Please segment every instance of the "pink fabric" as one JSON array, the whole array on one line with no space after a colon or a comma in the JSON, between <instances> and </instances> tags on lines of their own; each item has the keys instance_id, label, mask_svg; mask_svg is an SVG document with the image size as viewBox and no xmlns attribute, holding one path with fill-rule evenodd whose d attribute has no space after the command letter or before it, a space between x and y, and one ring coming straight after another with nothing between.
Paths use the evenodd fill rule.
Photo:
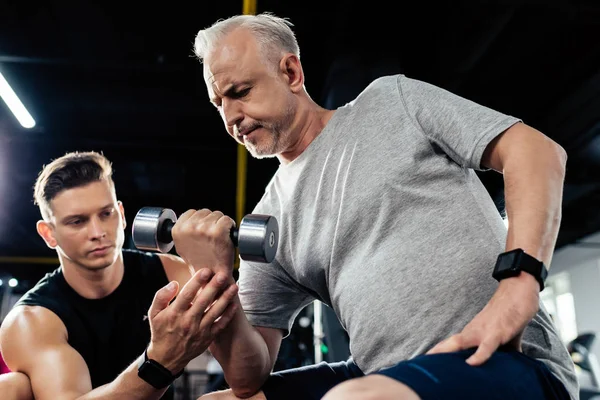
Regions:
<instances>
[{"instance_id":1,"label":"pink fabric","mask_svg":"<svg viewBox=\"0 0 600 400\"><path fill-rule=\"evenodd\" d=\"M3 357L2 356L0 352L0 374L3 374L11 372L10 370L4 361Z\"/></svg>"}]
</instances>

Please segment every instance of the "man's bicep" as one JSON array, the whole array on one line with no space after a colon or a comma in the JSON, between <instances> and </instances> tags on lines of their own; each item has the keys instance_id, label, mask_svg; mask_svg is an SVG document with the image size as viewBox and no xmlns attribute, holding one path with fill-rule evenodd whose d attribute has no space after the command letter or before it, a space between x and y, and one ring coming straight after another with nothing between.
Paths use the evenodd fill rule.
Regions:
<instances>
[{"instance_id":1,"label":"man's bicep","mask_svg":"<svg viewBox=\"0 0 600 400\"><path fill-rule=\"evenodd\" d=\"M71 400L87 393L92 390L89 372L87 365L79 353L68 344L64 326L58 317L50 311L39 307L33 307L23 312L15 312L8 316L2 329L1 340L2 351L8 366L12 371L24 373L29 377L33 391L36 400Z\"/></svg>"}]
</instances>

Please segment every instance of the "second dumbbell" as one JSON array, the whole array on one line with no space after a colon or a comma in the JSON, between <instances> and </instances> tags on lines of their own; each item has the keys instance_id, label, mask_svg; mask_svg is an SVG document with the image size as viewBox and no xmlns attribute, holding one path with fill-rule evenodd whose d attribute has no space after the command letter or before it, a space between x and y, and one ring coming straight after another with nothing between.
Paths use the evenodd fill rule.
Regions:
<instances>
[{"instance_id":1,"label":"second dumbbell","mask_svg":"<svg viewBox=\"0 0 600 400\"><path fill-rule=\"evenodd\" d=\"M238 247L240 256L243 260L268 263L274 260L277 251L279 236L278 222L274 216L259 214L248 214L242 219L239 228L233 227L230 234L233 244ZM164 253L170 251L174 245L171 231L177 220L177 216L172 210L158 207L145 207L139 210L133 222L132 233L134 244L139 250L159 251Z\"/></svg>"}]
</instances>

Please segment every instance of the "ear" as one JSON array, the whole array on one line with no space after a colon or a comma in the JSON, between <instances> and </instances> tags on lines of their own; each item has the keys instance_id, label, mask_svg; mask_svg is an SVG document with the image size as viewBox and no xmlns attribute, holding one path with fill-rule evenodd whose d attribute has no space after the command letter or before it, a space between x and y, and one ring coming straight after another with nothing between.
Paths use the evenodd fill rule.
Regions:
<instances>
[{"instance_id":1,"label":"ear","mask_svg":"<svg viewBox=\"0 0 600 400\"><path fill-rule=\"evenodd\" d=\"M293 54L287 54L280 60L280 69L286 78L292 92L296 93L304 88L304 75L301 63L298 57Z\"/></svg>"},{"instance_id":2,"label":"ear","mask_svg":"<svg viewBox=\"0 0 600 400\"><path fill-rule=\"evenodd\" d=\"M49 248L54 249L57 247L57 243L56 239L54 235L54 230L51 224L43 220L39 220L36 224L38 234L42 237L46 244Z\"/></svg>"},{"instance_id":3,"label":"ear","mask_svg":"<svg viewBox=\"0 0 600 400\"><path fill-rule=\"evenodd\" d=\"M120 212L123 225L124 230L125 229L127 225L127 222L125 216L124 207L122 202L121 201L117 201L117 202Z\"/></svg>"}]
</instances>

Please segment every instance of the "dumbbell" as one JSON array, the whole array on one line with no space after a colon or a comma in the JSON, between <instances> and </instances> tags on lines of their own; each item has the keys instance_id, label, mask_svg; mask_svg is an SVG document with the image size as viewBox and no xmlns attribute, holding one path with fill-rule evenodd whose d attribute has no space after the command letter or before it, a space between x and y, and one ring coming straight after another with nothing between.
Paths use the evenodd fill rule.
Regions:
<instances>
[{"instance_id":1,"label":"dumbbell","mask_svg":"<svg viewBox=\"0 0 600 400\"><path fill-rule=\"evenodd\" d=\"M240 256L243 260L267 263L271 262L275 257L278 245L278 223L275 217L261 214L248 214L242 220L239 227L232 227L230 235L234 245L238 247ZM140 250L155 251L165 253L171 250L174 244L171 231L177 220L177 216L172 209L156 207L144 207L139 210L134 219L132 229L132 235L135 246Z\"/></svg>"}]
</instances>

